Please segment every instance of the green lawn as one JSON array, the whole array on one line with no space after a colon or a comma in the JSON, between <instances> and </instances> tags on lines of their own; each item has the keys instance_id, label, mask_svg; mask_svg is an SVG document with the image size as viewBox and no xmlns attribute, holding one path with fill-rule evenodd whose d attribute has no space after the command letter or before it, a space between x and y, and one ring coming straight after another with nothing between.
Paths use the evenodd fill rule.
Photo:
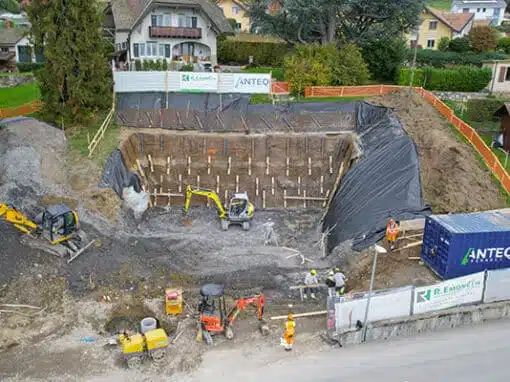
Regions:
<instances>
[{"instance_id":1,"label":"green lawn","mask_svg":"<svg viewBox=\"0 0 510 382\"><path fill-rule=\"evenodd\" d=\"M427 3L427 5L433 8L445 10L451 10L452 0L429 0Z\"/></svg>"},{"instance_id":2,"label":"green lawn","mask_svg":"<svg viewBox=\"0 0 510 382\"><path fill-rule=\"evenodd\" d=\"M0 108L8 108L20 106L27 103L40 99L40 91L39 87L37 83L31 83L23 85L10 88L0 88Z\"/></svg>"},{"instance_id":3,"label":"green lawn","mask_svg":"<svg viewBox=\"0 0 510 382\"><path fill-rule=\"evenodd\" d=\"M351 101L364 100L368 97L305 97L298 97L290 102L344 102ZM272 100L270 96L263 94L253 94L250 99L250 104L257 104L272 103Z\"/></svg>"}]
</instances>

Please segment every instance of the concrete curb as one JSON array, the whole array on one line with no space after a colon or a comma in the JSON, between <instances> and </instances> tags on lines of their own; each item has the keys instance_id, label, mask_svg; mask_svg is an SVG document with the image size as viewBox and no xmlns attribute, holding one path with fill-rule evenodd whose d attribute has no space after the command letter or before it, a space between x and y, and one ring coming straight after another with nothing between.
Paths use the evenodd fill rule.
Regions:
<instances>
[{"instance_id":1,"label":"concrete curb","mask_svg":"<svg viewBox=\"0 0 510 382\"><path fill-rule=\"evenodd\" d=\"M478 323L490 320L495 320L510 316L510 301L500 302L480 305L459 307L432 313L411 316L400 319L385 320L369 323L367 331L366 342L385 340L402 336L411 336L420 333L433 331ZM339 341L343 346L347 345L360 344L362 341L362 330L348 330L342 333L334 333L333 338Z\"/></svg>"}]
</instances>

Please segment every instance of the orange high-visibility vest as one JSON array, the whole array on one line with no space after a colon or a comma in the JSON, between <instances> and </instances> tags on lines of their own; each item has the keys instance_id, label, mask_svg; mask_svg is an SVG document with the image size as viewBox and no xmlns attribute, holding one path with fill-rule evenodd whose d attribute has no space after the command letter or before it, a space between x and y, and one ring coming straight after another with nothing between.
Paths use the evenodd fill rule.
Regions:
<instances>
[{"instance_id":1,"label":"orange high-visibility vest","mask_svg":"<svg viewBox=\"0 0 510 382\"><path fill-rule=\"evenodd\" d=\"M391 241L395 241L397 236L399 232L399 226L395 223L391 224L393 223L388 222L386 230L386 237Z\"/></svg>"}]
</instances>

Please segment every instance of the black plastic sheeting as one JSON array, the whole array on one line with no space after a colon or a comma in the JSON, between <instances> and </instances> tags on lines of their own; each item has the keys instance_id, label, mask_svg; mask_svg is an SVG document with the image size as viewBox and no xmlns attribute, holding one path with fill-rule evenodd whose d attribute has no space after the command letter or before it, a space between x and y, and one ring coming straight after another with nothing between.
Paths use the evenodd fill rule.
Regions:
<instances>
[{"instance_id":1,"label":"black plastic sheeting","mask_svg":"<svg viewBox=\"0 0 510 382\"><path fill-rule=\"evenodd\" d=\"M111 187L122 200L122 192L123 188L133 186L136 192L141 192L141 187L140 180L137 174L129 171L126 167L120 150L117 149L112 152L108 158L104 169L103 176L98 186L102 188L107 188Z\"/></svg>"},{"instance_id":2,"label":"black plastic sheeting","mask_svg":"<svg viewBox=\"0 0 510 382\"><path fill-rule=\"evenodd\" d=\"M362 158L351 167L344 177L338 190L334 196L323 223L323 233L331 230L328 236L327 249L328 254L338 245L348 240L353 239L352 249L362 251L382 239L385 235L386 225L391 216L397 221L418 219L431 214L431 208L425 205L423 201L420 177L420 165L416 146L410 137L406 135L394 112L390 109L362 102L358 104L356 112L356 129L360 139L360 147L363 153Z\"/></svg>"}]
</instances>

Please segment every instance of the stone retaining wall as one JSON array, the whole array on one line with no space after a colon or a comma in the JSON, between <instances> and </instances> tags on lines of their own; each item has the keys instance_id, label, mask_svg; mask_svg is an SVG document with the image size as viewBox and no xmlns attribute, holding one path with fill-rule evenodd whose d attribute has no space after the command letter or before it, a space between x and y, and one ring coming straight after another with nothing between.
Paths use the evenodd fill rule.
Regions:
<instances>
[{"instance_id":1,"label":"stone retaining wall","mask_svg":"<svg viewBox=\"0 0 510 382\"><path fill-rule=\"evenodd\" d=\"M15 74L17 75L12 75L0 76L0 88L8 88L26 84L35 82L35 78L32 74L23 75Z\"/></svg>"}]
</instances>

